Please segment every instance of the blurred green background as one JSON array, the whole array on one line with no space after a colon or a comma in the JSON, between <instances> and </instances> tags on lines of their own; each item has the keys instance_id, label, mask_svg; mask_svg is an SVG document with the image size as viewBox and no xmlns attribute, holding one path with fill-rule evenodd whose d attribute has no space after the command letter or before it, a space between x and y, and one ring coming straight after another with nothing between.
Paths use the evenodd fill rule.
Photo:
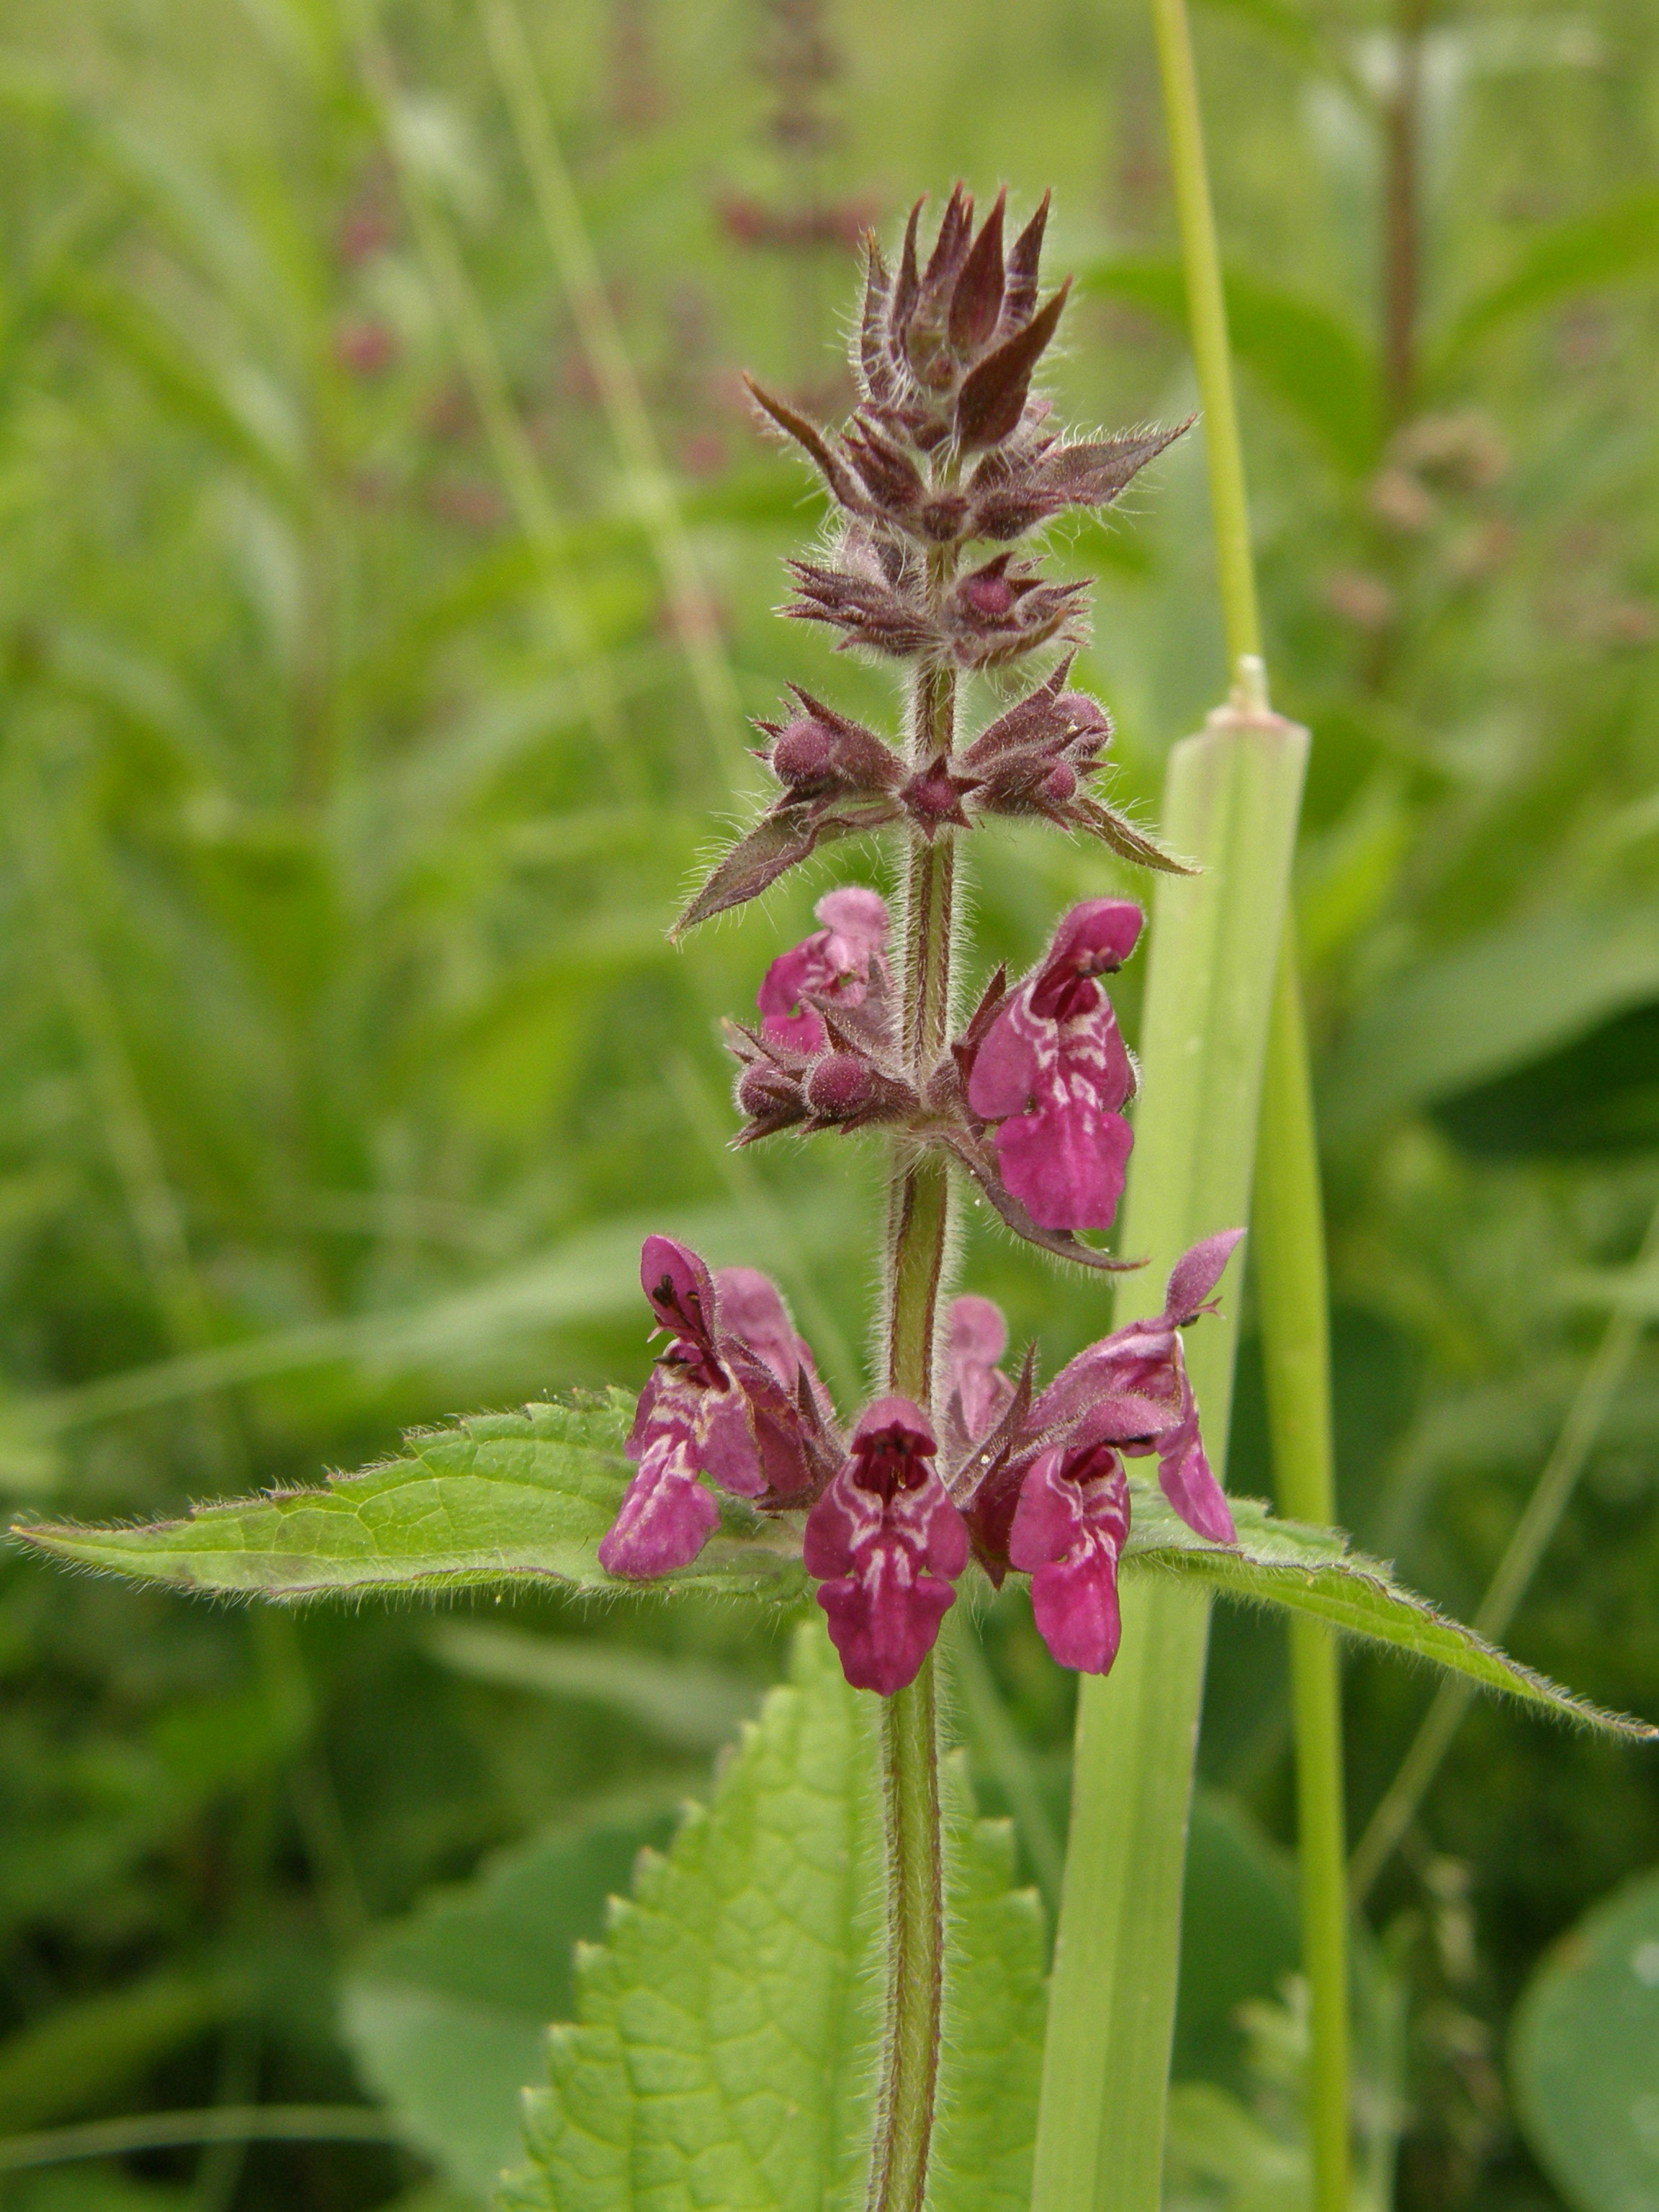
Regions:
<instances>
[{"instance_id":1,"label":"blurred green background","mask_svg":"<svg viewBox=\"0 0 1659 2212\"><path fill-rule=\"evenodd\" d=\"M766 714L791 677L890 730L880 674L769 612L823 512L794 465L761 445L738 375L751 368L833 414L848 398L839 350L859 281L854 240L960 174L1028 208L1054 188L1048 267L1079 285L1051 381L1063 411L1088 425L1180 417L1192 406L1149 21L1134 0L524 0L534 82L574 181L579 217L550 234L492 58L468 0L8 0L0 35L0 1481L21 1510L114 1517L357 1465L394 1446L401 1428L574 1384L639 1382L648 1360L636 1249L647 1228L777 1273L847 1404L869 1323L878 1160L830 1143L732 1155L726 1072L715 1034L836 875L880 880L881 855L836 848L834 869L672 951L663 937L698 857L758 786L732 704ZM1196 18L1279 704L1316 734L1298 882L1330 1206L1342 1514L1410 1582L1468 1619L1480 1601L1619 1301L1659 1314L1659 1270L1637 1258L1659 1192L1659 20L1646 1L1228 0ZM7 1559L0 1568L0 2136L113 2116L391 2096L402 2141L231 2146L0 2171L24 2212L361 2212L434 2192L475 2201L512 2152L491 2083L531 2067L574 1937L781 1663L781 1643L731 1613L620 1607L599 1613L550 1598L299 1616L214 1610ZM1371 2114L1411 2210L1659 2205L1659 1948L1599 2142L1612 2179L1551 2130L1606 2086L1535 1996L1512 2087L1510 2022L1550 1943L1597 1899L1659 1863L1659 1775L1650 1757L1478 1707L1370 1900ZM1264 2208L1297 2203L1291 1830L1281 1633L1244 1616L1218 1620L1204 1739L1176 2105L1190 2154L1180 2201ZM1086 673L1118 721L1119 793L1154 818L1162 760L1224 684L1197 435L1178 445L1102 526L1062 538L1058 565L1098 579ZM1659 1364L1640 1345L1590 1437L1583 1480L1510 1635L1511 1649L1603 1703L1659 1717ZM973 1634L962 1704L976 1785L988 1810L1013 1808L1029 1874L1050 1882L1062 1831L1072 1685L1000 1601ZM988 836L972 857L981 969L1029 959L1060 905L1128 880L1054 838ZM963 1278L1054 1361L1101 1331L1102 1304L976 1221ZM1351 1815L1357 1835L1399 1765L1432 1686L1389 1663L1349 1663ZM684 535L667 534L638 441L618 442L617 362L583 340L583 252L627 349ZM1255 1355L1247 1331L1231 1470L1233 1487L1269 1486ZM1267 2132L1230 2150L1205 2083L1238 2094ZM511 1846L529 1853L410 1923L416 1900ZM479 2110L422 2118L420 2078L437 2035L439 2098Z\"/></svg>"}]
</instances>

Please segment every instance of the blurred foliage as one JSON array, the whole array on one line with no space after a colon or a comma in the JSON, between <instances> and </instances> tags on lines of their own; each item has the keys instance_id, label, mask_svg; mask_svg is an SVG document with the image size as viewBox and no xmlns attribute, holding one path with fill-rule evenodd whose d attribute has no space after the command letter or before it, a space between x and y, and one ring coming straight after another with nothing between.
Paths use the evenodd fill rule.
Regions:
<instances>
[{"instance_id":1,"label":"blurred foliage","mask_svg":"<svg viewBox=\"0 0 1659 2212\"><path fill-rule=\"evenodd\" d=\"M746 712L769 713L788 676L890 727L886 682L773 622L777 556L817 525L799 475L758 444L737 398L744 365L833 409L856 226L951 179L1057 191L1054 260L1083 279L1058 377L1071 414L1116 423L1189 410L1148 25L1136 6L586 0L526 11L553 120L705 580L676 599L556 270L474 12L450 2L9 0L0 43L0 1476L19 1504L103 1518L364 1462L412 1424L574 1383L639 1382L647 1356L633 1267L646 1227L774 1268L842 1394L858 1387L878 1165L855 1145L733 1157L714 1023L805 921L816 882L670 952L661 930L732 798L738 733L713 720L686 642L716 637ZM1651 375L1659 329L1659 28L1643 2L1227 0L1199 22L1278 701L1316 732L1298 896L1326 1124L1344 1518L1412 1583L1470 1615L1541 1465L1659 1192L1659 477ZM10 1563L0 1573L0 2124L11 2131L142 2108L362 2097L341 2022L342 1976L375 1924L544 1830L647 1829L707 1776L707 1744L644 1661L684 1660L728 1716L782 1661L732 1614L522 1602L493 1646L470 1607L286 1615L211 1610ZM1420 2212L1556 2203L1510 2126L1501 2061L1510 2007L1541 1949L1601 1891L1659 1858L1659 1783L1642 1754L1477 1709L1374 1902L1409 2009L1399 2202ZM1122 795L1153 811L1164 751L1223 688L1197 438L1121 517L1071 542L1099 584L1088 673L1117 717ZM1645 1352L1618 1400L1510 1645L1601 1702L1659 1715L1659 1363ZM427 2186L413 2147L265 2145L58 2168L0 2182L27 2212L355 2211ZM1018 1813L1031 1873L1048 1881L1063 1815L1070 1692L1013 1599L988 1612L963 1713L985 1808ZM1217 1619L1203 1759L1211 1784L1285 1838L1291 1820L1279 1632L1237 1615ZM1101 857L1030 835L975 854L981 957L1029 957L1062 901L1118 884ZM1098 1300L970 1220L964 1269L1054 1360L1098 1333ZM1349 1668L1355 1826L1387 1786L1429 1694L1418 1677L1359 1658ZM1182 2048L1222 2094L1249 2086L1196 1997ZM1239 1490L1268 1484L1249 1344L1232 1462ZM412 1938L377 1936L352 1990L397 1988Z\"/></svg>"}]
</instances>

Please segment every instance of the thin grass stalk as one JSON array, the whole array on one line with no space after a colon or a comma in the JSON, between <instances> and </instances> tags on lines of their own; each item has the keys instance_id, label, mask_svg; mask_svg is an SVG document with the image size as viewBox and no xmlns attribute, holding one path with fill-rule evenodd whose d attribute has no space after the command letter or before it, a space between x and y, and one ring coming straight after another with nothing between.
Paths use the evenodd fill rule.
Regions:
<instances>
[{"instance_id":1,"label":"thin grass stalk","mask_svg":"<svg viewBox=\"0 0 1659 2212\"><path fill-rule=\"evenodd\" d=\"M1113 1673L1080 1684L1071 1826L1054 1960L1036 2154L1033 2212L1156 2212L1160 2201L1164 2113L1178 1968L1182 1869L1208 1623L1207 1601L1188 1585L1129 1579L1123 1591L1123 1640ZM1247 1218L1275 951L1282 931L1307 737L1243 692L1172 752L1160 823L1170 845L1201 864L1197 876L1161 878L1157 892L1142 1038L1143 1085L1124 1218L1123 1249L1151 1260L1144 1273L1124 1279L1115 1316L1120 1325L1159 1307L1169 1267L1194 1241ZM1191 1340L1187 1356L1213 1466L1224 1476L1238 1297Z\"/></svg>"},{"instance_id":2,"label":"thin grass stalk","mask_svg":"<svg viewBox=\"0 0 1659 2212\"><path fill-rule=\"evenodd\" d=\"M267 2141L396 2142L401 2131L398 2119L379 2108L343 2105L229 2106L137 2115L19 2135L0 2142L0 2173L91 2159L128 2156L142 2151L227 2142L240 2143Z\"/></svg>"},{"instance_id":3,"label":"thin grass stalk","mask_svg":"<svg viewBox=\"0 0 1659 2212\"><path fill-rule=\"evenodd\" d=\"M669 615L692 678L718 768L734 784L748 780L741 701L715 623L711 599L663 459L626 343L607 298L516 0L477 0L487 47L548 241L624 469L630 498L652 547L666 597Z\"/></svg>"},{"instance_id":4,"label":"thin grass stalk","mask_svg":"<svg viewBox=\"0 0 1659 2212\"><path fill-rule=\"evenodd\" d=\"M1279 962L1266 1066L1253 1212L1255 1279L1277 1503L1286 1516L1322 1525L1334 1519L1334 1455L1330 1418L1328 1308L1317 1154L1292 924L1287 920ZM1303 1961L1310 1997L1307 2114L1317 2212L1346 2212L1352 2185L1347 1881L1340 1656L1336 1637L1316 1622L1296 1620L1288 1626L1296 1765Z\"/></svg>"},{"instance_id":5,"label":"thin grass stalk","mask_svg":"<svg viewBox=\"0 0 1659 2212\"><path fill-rule=\"evenodd\" d=\"M1293 933L1288 922L1280 940L1268 1036L1255 1217L1255 1256L1276 1498L1285 1514L1323 1524L1334 1520L1327 1282L1317 1151ZM1310 1622L1290 1628L1304 1964L1310 1987L1309 2123L1316 2212L1346 2212L1351 2190L1347 1923L1340 1658L1335 1636ZM1233 388L1224 295L1204 149L1200 106L1185 0L1152 0L1180 227L1190 331L1202 403L1220 598L1230 662L1235 671L1262 653L1242 447Z\"/></svg>"},{"instance_id":6,"label":"thin grass stalk","mask_svg":"<svg viewBox=\"0 0 1659 2212\"><path fill-rule=\"evenodd\" d=\"M1501 1642L1552 1540L1634 1359L1644 1328L1642 1316L1618 1311L1611 1317L1571 1405L1565 1420L1474 1618L1474 1627L1491 1642ZM1442 1685L1389 1789L1379 1802L1354 1852L1348 1878L1354 1904L1362 1903L1407 1830L1472 1701L1472 1693L1454 1676ZM1656 1209L1644 1237L1640 1259L1659 1257L1659 1209Z\"/></svg>"},{"instance_id":7,"label":"thin grass stalk","mask_svg":"<svg viewBox=\"0 0 1659 2212\"><path fill-rule=\"evenodd\" d=\"M562 534L560 520L539 463L511 394L489 324L450 226L410 161L399 123L397 82L388 55L372 44L360 56L361 73L393 166L402 202L485 435L501 483L525 538L542 566L554 622L581 695L584 709L605 751L623 796L639 800L646 794L637 761L627 740L609 667L565 590L550 573Z\"/></svg>"}]
</instances>

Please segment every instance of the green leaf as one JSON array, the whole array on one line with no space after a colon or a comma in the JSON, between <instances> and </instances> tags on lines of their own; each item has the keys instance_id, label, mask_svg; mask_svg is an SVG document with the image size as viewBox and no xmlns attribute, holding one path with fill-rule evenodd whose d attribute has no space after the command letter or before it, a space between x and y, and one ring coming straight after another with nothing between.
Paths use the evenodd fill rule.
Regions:
<instances>
[{"instance_id":1,"label":"green leaf","mask_svg":"<svg viewBox=\"0 0 1659 2212\"><path fill-rule=\"evenodd\" d=\"M1328 308L1235 267L1224 275L1232 351L1264 390L1309 429L1344 471L1358 475L1375 465L1381 435L1376 358L1359 333ZM1140 306L1185 330L1185 289L1177 261L1115 258L1094 264L1079 279L1081 289Z\"/></svg>"},{"instance_id":2,"label":"green leaf","mask_svg":"<svg viewBox=\"0 0 1659 2212\"><path fill-rule=\"evenodd\" d=\"M440 1662L471 1678L547 1697L595 1703L619 1713L665 1741L689 1750L714 1751L728 1741L757 1705L762 1686L750 1675L675 1654L641 1650L586 1638L552 1638L485 1625L454 1622L435 1630L428 1647Z\"/></svg>"},{"instance_id":3,"label":"green leaf","mask_svg":"<svg viewBox=\"0 0 1659 2212\"><path fill-rule=\"evenodd\" d=\"M1555 225L1533 240L1505 279L1478 295L1458 313L1443 334L1430 342L1431 379L1443 378L1472 345L1501 325L1592 288L1612 284L1641 275L1659 264L1659 190L1650 186L1620 196L1587 215Z\"/></svg>"},{"instance_id":4,"label":"green leaf","mask_svg":"<svg viewBox=\"0 0 1659 2212\"><path fill-rule=\"evenodd\" d=\"M1259 1500L1229 1498L1240 1542L1234 1547L1216 1547L1186 1527L1151 1480L1133 1480L1132 1530L1123 1554L1126 1567L1158 1570L1206 1583L1224 1595L1312 1615L1353 1638L1388 1646L1568 1719L1640 1740L1659 1737L1659 1728L1595 1707L1511 1658L1395 1582L1388 1565L1349 1550L1343 1533L1279 1520Z\"/></svg>"},{"instance_id":5,"label":"green leaf","mask_svg":"<svg viewBox=\"0 0 1659 2212\"><path fill-rule=\"evenodd\" d=\"M15 2134L75 2117L131 2087L166 2056L246 2009L250 1995L244 1983L222 1976L214 1978L163 1972L106 1992L69 2002L0 2041L0 2133Z\"/></svg>"},{"instance_id":6,"label":"green leaf","mask_svg":"<svg viewBox=\"0 0 1659 2212\"><path fill-rule=\"evenodd\" d=\"M1340 1048L1322 1096L1321 1123L1327 1133L1352 1140L1399 1109L1440 1099L1532 1060L1626 1008L1659 997L1659 908L1627 902L1621 906L1527 915L1407 973L1373 1000L1357 1018Z\"/></svg>"},{"instance_id":7,"label":"green leaf","mask_svg":"<svg viewBox=\"0 0 1659 2212\"><path fill-rule=\"evenodd\" d=\"M706 1811L694 1808L666 1856L642 1858L633 1899L616 1907L608 1942L578 1960L578 2024L553 2031L550 2086L527 2100L531 2166L508 2185L507 2203L550 2212L685 2212L718 2203L723 2212L811 2212L862 2205L878 2024L881 1836L871 1698L848 1688L820 1626L811 1623L797 1637L790 1682L770 1693ZM959 1769L946 1768L948 1881L952 1938L947 1965L941 2112L930 2199L937 2212L1024 2212L1028 2200L1043 1997L1042 1929L1034 1897L1008 1889L1012 1853L1008 1829L967 1818Z\"/></svg>"},{"instance_id":8,"label":"green leaf","mask_svg":"<svg viewBox=\"0 0 1659 2212\"><path fill-rule=\"evenodd\" d=\"M1534 1973L1516 2015L1510 2042L1510 2070L1517 2115L1528 2144L1570 2203L1585 2212L1659 2212L1659 1872L1651 1871L1599 1905L1563 1938Z\"/></svg>"},{"instance_id":9,"label":"green leaf","mask_svg":"<svg viewBox=\"0 0 1659 2212\"><path fill-rule=\"evenodd\" d=\"M533 1404L520 1413L472 1416L447 1429L412 1435L404 1456L331 1481L327 1487L198 1507L185 1520L95 1529L65 1524L20 1524L19 1538L74 1565L217 1595L248 1595L283 1601L386 1589L437 1590L534 1578L614 1593L620 1586L599 1568L596 1553L632 1471L621 1452L634 1407L629 1395L614 1389L599 1398ZM735 1500L721 1500L722 1528L692 1565L657 1585L793 1601L805 1587L799 1559L773 1546L752 1514Z\"/></svg>"},{"instance_id":10,"label":"green leaf","mask_svg":"<svg viewBox=\"0 0 1659 2212\"><path fill-rule=\"evenodd\" d=\"M487 2200L501 2168L522 2155L518 2104L523 2086L540 2075L546 2024L570 2008L574 1948L600 1933L608 1896L624 1888L639 1850L665 1841L672 1822L665 1812L652 1820L609 1821L555 1832L499 1861L472 1882L428 1899L413 1916L377 1934L348 1971L343 1993L343 2025L366 2082L387 2100L411 2145L437 2162L456 2185Z\"/></svg>"}]
</instances>

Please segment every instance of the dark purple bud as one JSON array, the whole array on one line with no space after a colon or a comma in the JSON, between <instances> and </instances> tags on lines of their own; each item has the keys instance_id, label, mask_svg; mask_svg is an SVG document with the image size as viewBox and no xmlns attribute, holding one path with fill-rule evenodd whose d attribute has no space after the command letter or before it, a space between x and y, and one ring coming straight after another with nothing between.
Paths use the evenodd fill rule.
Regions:
<instances>
[{"instance_id":1,"label":"dark purple bud","mask_svg":"<svg viewBox=\"0 0 1659 2212\"><path fill-rule=\"evenodd\" d=\"M927 488L920 470L900 449L879 434L871 423L856 416L842 434L847 458L866 489L873 504L889 517L903 520L923 503Z\"/></svg>"},{"instance_id":2,"label":"dark purple bud","mask_svg":"<svg viewBox=\"0 0 1659 2212\"><path fill-rule=\"evenodd\" d=\"M736 1086L736 1103L749 1125L742 1133L745 1143L799 1124L806 1118L808 1110L799 1078L768 1059L757 1059L744 1067Z\"/></svg>"},{"instance_id":3,"label":"dark purple bud","mask_svg":"<svg viewBox=\"0 0 1659 2212\"><path fill-rule=\"evenodd\" d=\"M1000 192L993 210L987 218L963 266L952 295L948 329L951 343L960 357L971 358L988 343L997 325L1003 303L1004 274L1002 234L1006 192Z\"/></svg>"},{"instance_id":4,"label":"dark purple bud","mask_svg":"<svg viewBox=\"0 0 1659 2212\"><path fill-rule=\"evenodd\" d=\"M902 777L902 763L876 733L837 714L809 694L797 690L796 696L805 710L777 732L768 759L775 774L799 796L859 792L873 797L896 789Z\"/></svg>"},{"instance_id":5,"label":"dark purple bud","mask_svg":"<svg viewBox=\"0 0 1659 2212\"><path fill-rule=\"evenodd\" d=\"M964 829L971 826L962 805L963 793L972 786L954 775L945 757L941 756L924 769L919 770L906 781L898 794L902 805L916 825L931 837L939 828L947 823Z\"/></svg>"},{"instance_id":6,"label":"dark purple bud","mask_svg":"<svg viewBox=\"0 0 1659 2212\"><path fill-rule=\"evenodd\" d=\"M1038 292L1039 264L1051 197L1046 191L1035 213L1018 236L1008 254L1001 318L1002 328L1011 331L1028 321L1035 310Z\"/></svg>"},{"instance_id":7,"label":"dark purple bud","mask_svg":"<svg viewBox=\"0 0 1659 2212\"><path fill-rule=\"evenodd\" d=\"M964 380L957 398L955 426L957 447L966 453L1000 443L1017 428L1025 407L1032 372L1056 331L1071 285L1069 278L1041 310L975 367Z\"/></svg>"},{"instance_id":8,"label":"dark purple bud","mask_svg":"<svg viewBox=\"0 0 1659 2212\"><path fill-rule=\"evenodd\" d=\"M813 1114L826 1121L837 1121L858 1116L870 1104L878 1074L869 1062L851 1053L831 1053L816 1061L805 1082L805 1097Z\"/></svg>"},{"instance_id":9,"label":"dark purple bud","mask_svg":"<svg viewBox=\"0 0 1659 2212\"><path fill-rule=\"evenodd\" d=\"M1024 586L1006 574L1009 556L1004 554L971 574L958 586L958 598L971 612L996 621L1012 612Z\"/></svg>"}]
</instances>

